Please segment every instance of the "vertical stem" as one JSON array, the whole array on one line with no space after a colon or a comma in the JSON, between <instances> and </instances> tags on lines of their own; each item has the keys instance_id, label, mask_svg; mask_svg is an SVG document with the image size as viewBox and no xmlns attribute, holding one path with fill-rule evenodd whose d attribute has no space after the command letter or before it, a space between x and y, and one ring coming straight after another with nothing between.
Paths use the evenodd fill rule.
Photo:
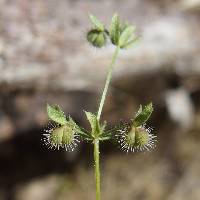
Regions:
<instances>
[{"instance_id":1,"label":"vertical stem","mask_svg":"<svg viewBox=\"0 0 200 200\"><path fill-rule=\"evenodd\" d=\"M119 47L117 46L113 55L111 63L109 66L107 76L106 81L103 92L101 98L98 111L97 115L97 119L100 120L101 115L103 107L105 100L109 85L110 82L112 77L113 68L116 61L117 56L119 52Z\"/></svg>"},{"instance_id":2,"label":"vertical stem","mask_svg":"<svg viewBox=\"0 0 200 200\"><path fill-rule=\"evenodd\" d=\"M96 200L100 200L100 174L99 159L99 153L100 155L99 148L99 139L95 139L94 142L94 153L95 169L95 174L96 190Z\"/></svg>"},{"instance_id":3,"label":"vertical stem","mask_svg":"<svg viewBox=\"0 0 200 200\"><path fill-rule=\"evenodd\" d=\"M111 63L108 68L108 72L107 74L106 81L103 92L101 98L97 115L97 119L99 122L101 115L105 100L108 89L112 76L113 68L116 61L117 56L119 52L119 47L117 46L113 55ZM100 170L99 153L100 155L99 148L99 138L95 138L94 141L94 153L95 169L95 173L96 191L96 200L100 200L101 196L100 191L101 190L100 185Z\"/></svg>"}]
</instances>

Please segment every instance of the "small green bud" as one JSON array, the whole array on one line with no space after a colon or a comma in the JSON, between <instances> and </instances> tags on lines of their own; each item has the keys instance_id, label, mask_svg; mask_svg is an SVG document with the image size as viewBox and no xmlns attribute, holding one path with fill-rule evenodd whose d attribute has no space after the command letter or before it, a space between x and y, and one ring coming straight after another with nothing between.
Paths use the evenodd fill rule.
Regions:
<instances>
[{"instance_id":1,"label":"small green bud","mask_svg":"<svg viewBox=\"0 0 200 200\"><path fill-rule=\"evenodd\" d=\"M48 130L46 130L47 134L42 134L45 136L44 141L47 146L52 149L54 148L55 149L65 148L67 152L68 151L73 151L79 141L79 135L75 132L74 128L68 125L64 125L60 126L57 127L55 125L54 127Z\"/></svg>"},{"instance_id":2,"label":"small green bud","mask_svg":"<svg viewBox=\"0 0 200 200\"><path fill-rule=\"evenodd\" d=\"M96 47L100 48L104 46L105 46L106 42L106 33L104 31L96 30L98 29L94 29L90 30L87 34L87 39L89 43Z\"/></svg>"}]
</instances>

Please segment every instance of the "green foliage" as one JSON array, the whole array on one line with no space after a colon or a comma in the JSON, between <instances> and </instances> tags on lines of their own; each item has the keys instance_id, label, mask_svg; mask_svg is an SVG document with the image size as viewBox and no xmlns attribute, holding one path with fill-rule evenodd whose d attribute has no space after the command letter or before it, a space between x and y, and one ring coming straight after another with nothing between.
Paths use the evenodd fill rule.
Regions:
<instances>
[{"instance_id":1,"label":"green foliage","mask_svg":"<svg viewBox=\"0 0 200 200\"><path fill-rule=\"evenodd\" d=\"M93 138L91 138L89 133L81 127L75 123L75 122L69 115L68 123L67 121L68 126L73 127L74 131L78 134L84 139L86 140L90 140Z\"/></svg>"},{"instance_id":2,"label":"green foliage","mask_svg":"<svg viewBox=\"0 0 200 200\"><path fill-rule=\"evenodd\" d=\"M137 40L138 38L134 35L135 27L128 25L128 23L121 23L118 15L116 13L112 18L109 33L111 41L114 45L118 46L122 49L127 49L131 47Z\"/></svg>"},{"instance_id":3,"label":"green foliage","mask_svg":"<svg viewBox=\"0 0 200 200\"><path fill-rule=\"evenodd\" d=\"M66 117L64 113L60 108L58 105L52 105L52 106L48 104L47 105L47 110L48 116L50 119L58 124L63 125L67 123Z\"/></svg>"},{"instance_id":4,"label":"green foliage","mask_svg":"<svg viewBox=\"0 0 200 200\"><path fill-rule=\"evenodd\" d=\"M86 116L90 124L91 128L91 135L95 138L99 136L100 132L100 125L96 115L90 112L87 112L85 111Z\"/></svg>"},{"instance_id":5,"label":"green foliage","mask_svg":"<svg viewBox=\"0 0 200 200\"><path fill-rule=\"evenodd\" d=\"M135 29L133 26L127 26L123 31L120 36L119 41L119 46L121 47L126 44L130 37L132 37L133 33Z\"/></svg>"},{"instance_id":6,"label":"green foliage","mask_svg":"<svg viewBox=\"0 0 200 200\"><path fill-rule=\"evenodd\" d=\"M120 48L125 49L129 48L130 47L134 44L137 39L137 38L134 33L135 27L131 26L127 26L123 31L119 39L119 44Z\"/></svg>"},{"instance_id":7,"label":"green foliage","mask_svg":"<svg viewBox=\"0 0 200 200\"><path fill-rule=\"evenodd\" d=\"M106 124L106 122L105 122L101 125L96 115L90 112L87 112L85 111L86 116L90 124L91 128L91 137L92 135L93 139L98 138L100 140L106 140L110 139L110 135L105 132Z\"/></svg>"},{"instance_id":8,"label":"green foliage","mask_svg":"<svg viewBox=\"0 0 200 200\"><path fill-rule=\"evenodd\" d=\"M109 32L110 37L111 41L114 45L118 45L120 36L120 31L121 33L120 27L120 23L119 16L116 14L114 14L111 21Z\"/></svg>"},{"instance_id":9,"label":"green foliage","mask_svg":"<svg viewBox=\"0 0 200 200\"><path fill-rule=\"evenodd\" d=\"M91 14L89 16L92 23L94 27L94 29L98 30L102 32L104 31L104 27L103 23L94 16Z\"/></svg>"},{"instance_id":10,"label":"green foliage","mask_svg":"<svg viewBox=\"0 0 200 200\"><path fill-rule=\"evenodd\" d=\"M110 39L112 44L116 45L117 46L122 49L127 49L131 47L138 41L138 37L134 34L135 28L127 23L121 23L118 15L116 14L114 14L112 18L109 30L108 32L106 28L105 30L105 27L102 22L99 21L95 16L91 15L90 14L90 19L93 25L93 28L87 32L87 38L88 42L92 44L93 46L101 48L102 47L106 44L107 38L108 36Z\"/></svg>"},{"instance_id":11,"label":"green foliage","mask_svg":"<svg viewBox=\"0 0 200 200\"><path fill-rule=\"evenodd\" d=\"M141 104L140 107L136 115L133 123L135 127L136 126L137 127L143 125L150 117L153 111L153 107L152 103L147 104L149 105L144 106L144 109Z\"/></svg>"}]
</instances>

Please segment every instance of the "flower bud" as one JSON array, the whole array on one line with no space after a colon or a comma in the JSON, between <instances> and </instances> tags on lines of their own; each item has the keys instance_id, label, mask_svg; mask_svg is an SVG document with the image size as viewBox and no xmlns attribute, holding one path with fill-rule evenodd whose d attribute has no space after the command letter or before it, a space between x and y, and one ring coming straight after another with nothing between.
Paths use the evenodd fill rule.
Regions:
<instances>
[{"instance_id":1,"label":"flower bud","mask_svg":"<svg viewBox=\"0 0 200 200\"><path fill-rule=\"evenodd\" d=\"M87 34L87 38L88 42L94 46L99 48L103 47L106 43L106 35L104 31L102 31L95 29L90 30Z\"/></svg>"},{"instance_id":2,"label":"flower bud","mask_svg":"<svg viewBox=\"0 0 200 200\"><path fill-rule=\"evenodd\" d=\"M74 131L73 127L67 125L63 125L61 126L52 128L52 129L45 131L49 133L48 134L44 134L45 138L44 139L45 144L50 148L53 149L65 148L67 152L68 151L73 151L79 141L79 135Z\"/></svg>"}]
</instances>

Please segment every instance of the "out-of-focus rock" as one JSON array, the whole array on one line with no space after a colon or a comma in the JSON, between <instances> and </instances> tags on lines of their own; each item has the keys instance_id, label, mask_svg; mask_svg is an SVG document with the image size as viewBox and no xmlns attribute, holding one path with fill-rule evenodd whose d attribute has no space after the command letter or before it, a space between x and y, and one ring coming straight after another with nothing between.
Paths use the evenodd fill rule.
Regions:
<instances>
[{"instance_id":1,"label":"out-of-focus rock","mask_svg":"<svg viewBox=\"0 0 200 200\"><path fill-rule=\"evenodd\" d=\"M180 5L184 8L182 9L194 11L196 10L200 11L200 0L181 0L179 1L180 3Z\"/></svg>"},{"instance_id":2,"label":"out-of-focus rock","mask_svg":"<svg viewBox=\"0 0 200 200\"><path fill-rule=\"evenodd\" d=\"M0 141L9 139L10 138L13 136L13 132L15 131L14 128L14 126L10 118L6 117L1 118L0 116Z\"/></svg>"},{"instance_id":3,"label":"out-of-focus rock","mask_svg":"<svg viewBox=\"0 0 200 200\"><path fill-rule=\"evenodd\" d=\"M88 18L88 12L94 13L108 24L114 9L125 19L136 25L142 38L141 43L135 48L131 50L122 52L117 65L121 65L115 71L117 76L122 76L128 73L136 73L147 72L169 66L183 73L199 73L200 70L199 65L200 61L199 56L200 48L198 44L200 40L198 36L200 32L198 21L185 13L182 13L177 4L160 5L157 1L133 0L128 0L124 3L112 0L110 1L102 0L101 3L94 1L61 1L57 2L53 1L11 1L10 3L4 0L1 4L1 39L4 44L3 49L4 61L1 67L0 80L0 84L6 83L15 87L30 88L28 87L41 88L53 88L66 90L83 89L96 89L104 79L107 65L109 64L113 48L109 46L101 50L97 50L90 48L86 43L84 31L90 26Z\"/></svg>"},{"instance_id":4,"label":"out-of-focus rock","mask_svg":"<svg viewBox=\"0 0 200 200\"><path fill-rule=\"evenodd\" d=\"M200 182L199 176L200 178L200 158L197 154L197 157L188 167L185 174L179 181L174 189L174 191L167 200L180 200L187 199L198 200L200 196L200 192L199 188Z\"/></svg>"},{"instance_id":5,"label":"out-of-focus rock","mask_svg":"<svg viewBox=\"0 0 200 200\"><path fill-rule=\"evenodd\" d=\"M59 177L55 176L50 176L42 179L38 179L34 180L30 183L22 185L20 188L20 185L17 189L18 192L16 194L16 200L27 200L25 199L33 200L37 199L38 200L51 200L55 199L56 193L57 189L58 191L58 186L60 185L60 181Z\"/></svg>"},{"instance_id":6,"label":"out-of-focus rock","mask_svg":"<svg viewBox=\"0 0 200 200\"><path fill-rule=\"evenodd\" d=\"M171 89L166 92L166 102L168 111L171 118L173 120L181 127L184 132L185 132L190 128L191 128L194 122L194 108L192 100L190 97L189 92L183 88L178 88L174 89Z\"/></svg>"}]
</instances>

